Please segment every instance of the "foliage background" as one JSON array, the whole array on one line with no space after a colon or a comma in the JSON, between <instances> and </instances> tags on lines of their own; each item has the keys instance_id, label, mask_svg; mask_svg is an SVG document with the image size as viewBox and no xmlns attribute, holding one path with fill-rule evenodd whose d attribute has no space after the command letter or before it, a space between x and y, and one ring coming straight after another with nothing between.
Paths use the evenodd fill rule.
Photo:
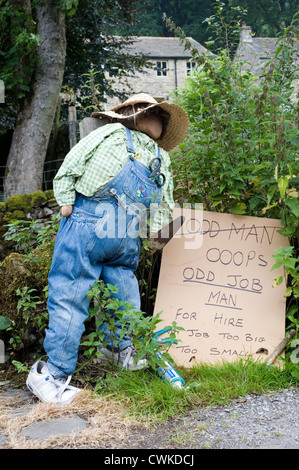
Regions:
<instances>
[{"instance_id":1,"label":"foliage background","mask_svg":"<svg viewBox=\"0 0 299 470\"><path fill-rule=\"evenodd\" d=\"M98 98L113 92L104 78L104 71L117 67L122 75L130 69L142 65L142 57L134 61L121 52L120 41L111 41L111 35L119 34L127 38L129 35L168 36L173 35L162 19L164 13L183 29L185 34L192 37L203 45L208 41L211 51L217 49L217 44L210 41L215 39L205 20L214 14L217 3L209 0L139 0L135 2L131 0L122 0L116 3L110 0L57 0L57 5L66 4L66 22L67 48L64 82L66 89L81 89L84 97L84 85L89 80L83 75L93 69L97 72L96 79ZM43 0L22 1L0 0L0 78L6 83L6 106L0 105L0 137L14 127L18 110L22 100L30 93L30 82L36 66L36 49L39 44L35 21L36 11ZM252 27L253 33L260 37L274 37L290 25L293 17L299 7L299 0L241 0L223 0L224 16L226 23L232 23L238 18L238 4L248 11L240 19L245 21ZM109 39L110 45L106 44Z\"/></svg>"}]
</instances>

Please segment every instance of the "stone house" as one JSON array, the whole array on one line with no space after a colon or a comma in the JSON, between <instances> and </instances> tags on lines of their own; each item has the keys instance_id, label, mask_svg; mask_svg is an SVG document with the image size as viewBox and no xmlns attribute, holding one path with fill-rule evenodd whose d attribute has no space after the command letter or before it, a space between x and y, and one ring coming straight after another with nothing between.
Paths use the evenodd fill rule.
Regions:
<instances>
[{"instance_id":1,"label":"stone house","mask_svg":"<svg viewBox=\"0 0 299 470\"><path fill-rule=\"evenodd\" d=\"M252 32L251 27L244 22L241 29L239 44L235 56L235 61L241 61L244 69L250 70L252 74L256 75L257 77L261 77L264 73L265 64L271 60L274 59L276 51L279 45L276 38L255 37ZM294 62L298 62L298 54L299 50L298 41L296 47L294 50Z\"/></svg>"},{"instance_id":2,"label":"stone house","mask_svg":"<svg viewBox=\"0 0 299 470\"><path fill-rule=\"evenodd\" d=\"M156 37L143 36L139 37L133 37L131 45L126 46L126 52L133 55L144 55L152 67L146 68L141 73L136 73L132 79L130 77L131 92L127 87L125 83L117 80L117 71L115 76L110 78L115 80L115 89L126 92L128 96L133 93L145 92L150 94L158 101L169 100L171 92L176 88L184 86L184 82L195 66L195 62L191 62L192 56L190 50L184 50L184 45L181 43L179 38L167 37ZM251 27L246 25L244 21L241 30L239 44L235 56L235 61L242 61L242 67L248 69L255 75L259 77L263 76L263 68L268 61L274 58L277 47L277 38L263 38L255 37L252 33ZM214 56L206 48L192 38L188 37L192 47L195 47L199 53L205 54L209 56ZM109 98L103 108L108 109L119 104L120 100L117 97ZM295 56L293 60L298 60L298 53L296 58Z\"/></svg>"},{"instance_id":3,"label":"stone house","mask_svg":"<svg viewBox=\"0 0 299 470\"><path fill-rule=\"evenodd\" d=\"M171 37L157 37L143 36L132 38L132 44L126 46L125 51L132 55L146 56L150 67L137 74L130 80L131 92L124 83L115 81L115 90L127 92L127 95L143 92L147 93L154 97L157 101L169 100L171 91L178 87L183 86L185 80L192 71L195 66L195 62L189 61L192 57L191 52L184 49L184 45L180 43L180 39ZM192 48L194 47L201 53L209 54L206 48L192 38L186 38L190 41ZM117 98L108 98L105 108L108 109L119 104L120 100Z\"/></svg>"}]
</instances>

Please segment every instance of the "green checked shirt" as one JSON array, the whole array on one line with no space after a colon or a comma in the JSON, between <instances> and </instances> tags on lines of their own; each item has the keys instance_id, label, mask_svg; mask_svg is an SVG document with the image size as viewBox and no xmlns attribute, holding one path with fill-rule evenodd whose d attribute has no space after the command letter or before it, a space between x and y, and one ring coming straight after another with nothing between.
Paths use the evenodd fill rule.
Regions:
<instances>
[{"instance_id":1,"label":"green checked shirt","mask_svg":"<svg viewBox=\"0 0 299 470\"><path fill-rule=\"evenodd\" d=\"M126 146L126 132L124 127L118 123L104 125L93 131L72 148L65 158L53 182L54 194L59 206L74 205L76 197L76 191L88 197L93 195L119 173L127 161L129 155ZM150 226L153 233L161 229L163 225L172 220L172 212L174 207L173 194L173 183L170 158L167 152L161 149L161 172L165 174L166 180L165 184L162 188L162 200L160 208L156 212ZM134 145L135 157L138 161L148 166L151 159L157 156L157 143L145 134L137 131L131 131Z\"/></svg>"}]
</instances>

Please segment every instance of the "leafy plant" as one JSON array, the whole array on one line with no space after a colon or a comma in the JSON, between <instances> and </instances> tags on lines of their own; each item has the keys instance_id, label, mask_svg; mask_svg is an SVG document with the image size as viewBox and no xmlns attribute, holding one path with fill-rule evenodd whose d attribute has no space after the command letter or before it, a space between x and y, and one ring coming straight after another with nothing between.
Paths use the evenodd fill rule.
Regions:
<instances>
[{"instance_id":1,"label":"leafy plant","mask_svg":"<svg viewBox=\"0 0 299 470\"><path fill-rule=\"evenodd\" d=\"M55 239L59 224L59 221L57 217L53 217L51 220L41 224L41 220L17 220L5 225L7 228L5 235L5 240L14 241L15 249L30 254L36 245L40 247L50 246L54 247Z\"/></svg>"},{"instance_id":2,"label":"leafy plant","mask_svg":"<svg viewBox=\"0 0 299 470\"><path fill-rule=\"evenodd\" d=\"M174 321L169 329L169 343L158 343L154 337L154 333L160 320L159 315L153 317L145 316L143 312L136 310L128 301L122 301L115 297L118 292L117 286L105 285L102 280L98 280L87 294L91 303L89 319L95 320L95 331L89 334L88 339L81 344L88 348L84 353L89 359L93 359L98 355L96 347L100 344L107 345L103 334L99 328L104 321L110 332L110 342L115 345L113 351L115 355L115 362L120 351L118 345L124 335L132 337L137 353L135 357L136 361L146 356L148 361L149 365L155 368L157 364L163 363L157 358L157 351L166 352L176 339L176 333L182 329Z\"/></svg>"},{"instance_id":3,"label":"leafy plant","mask_svg":"<svg viewBox=\"0 0 299 470\"><path fill-rule=\"evenodd\" d=\"M221 51L225 50L228 56L232 59L238 43L239 41L241 26L241 20L247 13L248 11L238 5L236 6L226 5L222 0L215 0L214 7L215 13L203 21L207 24L207 31L211 30L214 34L210 40L206 41L206 45L216 51Z\"/></svg>"},{"instance_id":4,"label":"leafy plant","mask_svg":"<svg viewBox=\"0 0 299 470\"><path fill-rule=\"evenodd\" d=\"M28 374L30 370L30 367L26 364L22 364L24 363L14 360L12 360L12 364L14 365L17 370L17 372L21 374L24 373Z\"/></svg>"},{"instance_id":5,"label":"leafy plant","mask_svg":"<svg viewBox=\"0 0 299 470\"><path fill-rule=\"evenodd\" d=\"M35 244L37 240L37 228L39 220L28 221L22 220L16 220L6 225L7 229L5 235L5 239L9 241L13 241L16 250L21 250L27 252L33 244Z\"/></svg>"},{"instance_id":6,"label":"leafy plant","mask_svg":"<svg viewBox=\"0 0 299 470\"><path fill-rule=\"evenodd\" d=\"M272 270L283 266L287 277L289 277L289 281L285 293L286 298L289 300L289 305L287 309L287 318L289 322L288 329L295 328L298 332L299 328L298 306L299 292L299 257L294 257L295 250L293 246L287 247L281 247L277 250L273 256L275 263L272 267ZM274 282L277 285L281 284L284 280L282 276L277 276Z\"/></svg>"},{"instance_id":7,"label":"leafy plant","mask_svg":"<svg viewBox=\"0 0 299 470\"><path fill-rule=\"evenodd\" d=\"M19 99L23 98L29 91L29 82L37 64L37 57L35 52L39 44L39 37L36 33L36 26L28 8L22 5L17 8L10 2L1 0L0 18L2 27L0 35L1 55L0 63L1 67L0 78L5 82L6 91L14 90L15 98Z\"/></svg>"},{"instance_id":8,"label":"leafy plant","mask_svg":"<svg viewBox=\"0 0 299 470\"><path fill-rule=\"evenodd\" d=\"M0 316L0 330L7 330L10 326L10 322L7 317L3 316Z\"/></svg>"},{"instance_id":9,"label":"leafy plant","mask_svg":"<svg viewBox=\"0 0 299 470\"><path fill-rule=\"evenodd\" d=\"M23 355L26 356L28 346L32 341L36 342L38 335L41 339L48 319L48 315L44 308L44 299L42 299L37 295L31 295L35 292L37 292L36 289L30 289L26 286L21 289L17 289L16 293L19 298L17 305L18 314L17 319L13 319L9 320L10 326L5 330L10 333L9 345L16 351L23 351Z\"/></svg>"}]
</instances>

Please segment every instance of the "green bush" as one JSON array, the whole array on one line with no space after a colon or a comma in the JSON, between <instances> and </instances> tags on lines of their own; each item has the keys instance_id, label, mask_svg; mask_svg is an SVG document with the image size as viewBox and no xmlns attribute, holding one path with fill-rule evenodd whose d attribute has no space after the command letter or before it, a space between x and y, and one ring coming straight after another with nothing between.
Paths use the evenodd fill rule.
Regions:
<instances>
[{"instance_id":1,"label":"green bush","mask_svg":"<svg viewBox=\"0 0 299 470\"><path fill-rule=\"evenodd\" d=\"M178 91L175 95L176 99L187 112L190 120L190 130L187 138L172 154L172 161L175 178L175 199L181 203L202 203L205 210L281 219L282 227L281 233L289 238L292 249L284 252L283 259L280 252L272 254L277 258L276 265L284 265L289 282L286 294L288 298L289 328L298 326L298 286L299 280L298 265L299 201L298 197L299 181L298 171L299 167L298 151L299 143L299 100L293 86L298 74L293 58L297 45L298 31L295 20L277 41L277 50L274 60L268 61L262 78L254 77L243 63L232 61L226 49L222 50L216 57L208 57L193 49L193 61L197 62L196 72L186 81L185 88ZM184 42L186 48L191 47L181 30L168 20L168 24ZM215 21L215 31L223 26L222 9L209 21Z\"/></svg>"},{"instance_id":2,"label":"green bush","mask_svg":"<svg viewBox=\"0 0 299 470\"><path fill-rule=\"evenodd\" d=\"M0 333L5 342L11 356L26 360L31 353L36 353L41 350L44 336L44 330L47 325L48 316L47 309L47 299L48 275L52 258L57 229L57 220L54 218L43 226L39 226L39 221L29 221L19 220L8 224L5 237L13 243L15 252L6 257L0 265L0 296L1 300L0 311Z\"/></svg>"}]
</instances>

